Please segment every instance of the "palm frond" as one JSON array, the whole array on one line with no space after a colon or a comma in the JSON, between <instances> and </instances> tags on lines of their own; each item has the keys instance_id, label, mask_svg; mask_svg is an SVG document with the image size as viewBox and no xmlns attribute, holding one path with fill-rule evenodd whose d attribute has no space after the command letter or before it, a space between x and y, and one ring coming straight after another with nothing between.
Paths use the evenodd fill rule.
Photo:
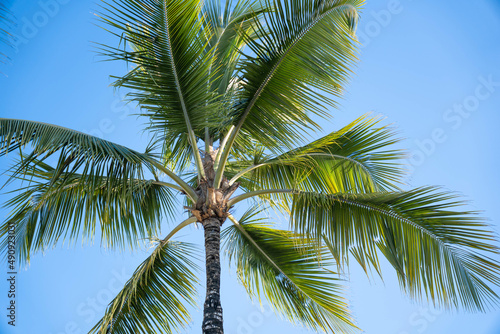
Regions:
<instances>
[{"instance_id":1,"label":"palm frond","mask_svg":"<svg viewBox=\"0 0 500 334\"><path fill-rule=\"evenodd\" d=\"M463 307L469 310L484 310L498 302L498 297L491 287L500 285L500 263L491 256L497 256L499 252L493 232L474 212L459 210L463 203L455 195L430 187L403 192L388 192L365 194L326 194L297 192L293 195L292 214L292 225L297 232L314 238L318 243L325 239L339 263L346 263L349 252L355 251L358 262L374 265L378 271L377 249L383 253L396 270L402 287L412 298L429 300L439 307Z\"/></svg>"},{"instance_id":2,"label":"palm frond","mask_svg":"<svg viewBox=\"0 0 500 334\"><path fill-rule=\"evenodd\" d=\"M156 161L153 154L147 149L145 153L141 153L118 144L77 131L55 125L32 121L0 118L0 156L15 151L20 151L23 157L16 171L12 176L21 175L36 161L43 161L54 155L58 154L56 168L58 172L75 173L79 172L83 178L88 178L87 182L92 183L94 178L98 179L104 176L111 177L115 180L120 180L125 183L144 179L145 171L150 171L156 175L157 169L171 177L189 196L196 198L194 191L179 177ZM30 145L31 153L25 156L23 149ZM58 175L56 172L54 181Z\"/></svg>"},{"instance_id":3,"label":"palm frond","mask_svg":"<svg viewBox=\"0 0 500 334\"><path fill-rule=\"evenodd\" d=\"M188 306L195 306L196 289L198 280L195 273L199 269L192 260L195 253L195 248L189 244L171 241L165 244L159 244L152 253L136 270L131 278L109 305L103 318L91 329L89 333L100 334L124 334L177 333L190 322Z\"/></svg>"},{"instance_id":4,"label":"palm frond","mask_svg":"<svg viewBox=\"0 0 500 334\"><path fill-rule=\"evenodd\" d=\"M335 105L333 97L339 97L350 72L349 67L356 59L354 30L358 20L358 9L364 0L313 1L291 0L266 0L264 7L273 9L263 14L262 20L257 20L254 34L246 38L247 51L238 68L239 75L237 93L237 103L233 106L231 115L232 123L235 127L221 156L221 162L214 181L216 188L220 182L229 156L235 142L243 133L247 133L265 147L271 150L281 147L291 149L299 143L304 142L306 131L321 128L313 119L312 115L327 117L325 106Z\"/></svg>"},{"instance_id":5,"label":"palm frond","mask_svg":"<svg viewBox=\"0 0 500 334\"><path fill-rule=\"evenodd\" d=\"M8 234L10 229L14 224L18 261L29 263L33 253L45 250L66 239L70 243L80 238L92 241L97 231L106 246L115 248L138 247L143 239L157 236L160 232L161 223L165 215L172 215L176 199L171 189L153 180L143 180L135 179L125 183L111 176L103 177L93 177L92 181L78 173L60 173L57 169L37 160L23 175L18 175L13 178L28 184L15 191L16 195L5 203L5 207L12 209L11 214L0 227L0 250L7 255Z\"/></svg>"},{"instance_id":6,"label":"palm frond","mask_svg":"<svg viewBox=\"0 0 500 334\"><path fill-rule=\"evenodd\" d=\"M365 115L337 131L333 132L309 144L282 154L278 156L267 156L263 153L264 148L256 149L252 161L230 161L227 167L228 175L236 176L230 181L239 181L246 190L251 191L262 189L294 189L304 191L336 193L347 193L372 192L386 190L394 190L401 184L404 172L400 162L403 156L403 152L392 147L398 142L392 128L385 126L378 126L382 118Z\"/></svg>"},{"instance_id":7,"label":"palm frond","mask_svg":"<svg viewBox=\"0 0 500 334\"><path fill-rule=\"evenodd\" d=\"M84 168L86 175L100 176L106 173L117 173L120 168L124 174L123 178L131 178L142 177L144 164L152 157L146 153L140 153L117 144L73 130L55 125L32 121L0 118L0 155L4 155L10 152L21 150L30 144L33 152L24 158L21 163L20 170L35 160L44 160L55 153L60 152L59 160L61 167L67 169L70 165Z\"/></svg>"},{"instance_id":8,"label":"palm frond","mask_svg":"<svg viewBox=\"0 0 500 334\"><path fill-rule=\"evenodd\" d=\"M251 36L256 28L256 22L262 14L271 9L263 7L265 4L260 1L252 0L228 0L222 5L220 0L209 0L204 2L203 11L207 17L206 23L210 28L213 33L209 42L210 50L213 54L211 70L214 75L211 78L211 89L218 92L218 95L222 97L230 92L231 84L234 84L236 68L241 55L241 51L246 43L244 36Z\"/></svg>"},{"instance_id":9,"label":"palm frond","mask_svg":"<svg viewBox=\"0 0 500 334\"><path fill-rule=\"evenodd\" d=\"M265 7L274 9L265 14L256 32L259 38L249 38L247 44L250 51L246 56L240 68L241 78L240 104L235 111L232 123L245 130L267 147L274 147L278 145L289 147L303 138L305 131L320 128L310 117L310 113L326 117L324 109L327 105L335 105L330 96L338 97L349 74L349 66L356 60L354 31L358 16L358 10L363 1L358 0L312 1L287 0L287 1L267 0Z\"/></svg>"},{"instance_id":10,"label":"palm frond","mask_svg":"<svg viewBox=\"0 0 500 334\"><path fill-rule=\"evenodd\" d=\"M332 257L324 249L319 252L312 242L300 237L292 232L274 229L262 222L252 222L252 215L247 213L237 225L226 228L223 232L224 247L230 260L236 264L238 276L251 297L265 297L274 309L293 323L303 325L311 329L334 333L351 333L357 331L349 312L346 300L342 297L343 289L334 273L326 268L332 264Z\"/></svg>"},{"instance_id":11,"label":"palm frond","mask_svg":"<svg viewBox=\"0 0 500 334\"><path fill-rule=\"evenodd\" d=\"M102 23L123 42L122 47L100 46L102 54L109 59L126 61L134 66L126 75L116 78L114 86L132 89L127 98L138 103L142 109L141 115L149 117L149 129L157 133L158 137L170 142L178 140L179 136L188 135L194 158L202 172L200 156L196 146L197 138L203 138L203 131L219 108L214 95L207 89L210 76L211 53L206 51L212 32L202 23L205 19L202 13L202 1L196 0L112 0L104 1L103 10L99 15Z\"/></svg>"}]
</instances>

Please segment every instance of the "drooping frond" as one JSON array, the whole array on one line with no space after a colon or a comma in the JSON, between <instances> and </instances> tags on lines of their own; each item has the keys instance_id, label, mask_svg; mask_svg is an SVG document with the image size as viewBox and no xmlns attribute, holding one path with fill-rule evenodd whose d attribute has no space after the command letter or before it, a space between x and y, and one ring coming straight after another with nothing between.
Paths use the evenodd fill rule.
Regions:
<instances>
[{"instance_id":1,"label":"drooping frond","mask_svg":"<svg viewBox=\"0 0 500 334\"><path fill-rule=\"evenodd\" d=\"M29 170L31 165L37 161L42 161L58 153L56 170L60 173L65 172L69 174L79 172L82 178L87 178L86 182L92 183L94 178L99 178L105 176L128 183L138 180L144 179L144 171L154 171L159 170L170 177L187 193L195 197L194 191L176 175L159 164L149 152L141 153L106 140L77 131L55 125L32 121L0 118L0 156L13 151L24 150L28 144L31 152L29 155L24 155L13 176L23 174L25 170ZM56 172L54 180L59 176Z\"/></svg>"},{"instance_id":2,"label":"drooping frond","mask_svg":"<svg viewBox=\"0 0 500 334\"><path fill-rule=\"evenodd\" d=\"M36 164L22 174L14 177L19 181L27 182L25 186L14 192L19 193L4 204L13 211L0 228L1 252L7 254L8 232L14 224L18 259L21 263L30 261L32 254L38 251L43 251L53 246L59 241L67 240L71 242L81 238L92 241L97 231L106 246L120 248L140 246L142 239L154 237L159 234L162 220L166 214L172 213L175 197L170 189L154 181L136 179L125 183L113 176L88 178L76 173L62 173L42 162L36 160Z\"/></svg>"},{"instance_id":3,"label":"drooping frond","mask_svg":"<svg viewBox=\"0 0 500 334\"><path fill-rule=\"evenodd\" d=\"M151 157L147 154L140 153L117 144L77 131L54 125L32 121L0 118L0 155L19 150L30 144L33 152L22 160L22 166L28 165L34 159L45 159L57 152L61 152L60 159L63 168L68 168L70 164L79 165L85 168L85 175L103 175L106 171L106 167L120 166L129 178L141 176L143 164Z\"/></svg>"},{"instance_id":4,"label":"drooping frond","mask_svg":"<svg viewBox=\"0 0 500 334\"><path fill-rule=\"evenodd\" d=\"M192 259L195 254L193 245L171 241L165 244L159 244L150 256L136 270L131 278L109 305L104 316L88 334L124 334L177 333L191 321L187 306L194 306L195 302L196 288L198 280L195 273L198 268Z\"/></svg>"},{"instance_id":5,"label":"drooping frond","mask_svg":"<svg viewBox=\"0 0 500 334\"><path fill-rule=\"evenodd\" d=\"M347 302L342 295L343 288L333 272L329 270L328 266L332 265L332 257L324 249L319 252L312 242L300 237L292 232L274 229L265 224L251 221L251 215L245 214L240 224L234 219L235 225L223 230L224 245L230 260L236 264L238 276L250 295L259 299L263 296L268 300L273 308L293 323L300 324L315 330L320 330L330 333L351 333L357 331L349 312Z\"/></svg>"},{"instance_id":6,"label":"drooping frond","mask_svg":"<svg viewBox=\"0 0 500 334\"><path fill-rule=\"evenodd\" d=\"M293 195L292 216L292 224L297 232L313 237L318 241L325 239L339 262L345 262L349 252L354 251L358 261L377 266L376 253L377 248L384 254L397 271L403 289L412 297L418 299L428 299L438 306L447 307L463 307L469 310L484 310L498 302L498 297L491 287L500 285L500 264L490 257L499 255L495 237L488 226L472 212L458 209L464 204L451 194L430 187L404 192L389 192L366 194L325 194L297 192Z\"/></svg>"},{"instance_id":7,"label":"drooping frond","mask_svg":"<svg viewBox=\"0 0 500 334\"><path fill-rule=\"evenodd\" d=\"M396 189L398 184L402 183L403 170L400 164L400 160L403 156L402 152L392 147L398 141L395 137L393 129L385 126L379 126L380 118L365 115L341 129L319 139L309 144L274 157L269 157L263 154L262 150L256 150L252 161L229 162L227 169L230 174L236 177L232 180L240 182L245 189L252 191L263 189L294 189L304 191L335 193L346 193L371 192L385 190Z\"/></svg>"},{"instance_id":8,"label":"drooping frond","mask_svg":"<svg viewBox=\"0 0 500 334\"><path fill-rule=\"evenodd\" d=\"M241 65L240 104L236 109L233 122L237 127L245 130L267 147L274 147L278 145L289 147L303 138L304 131L319 127L310 116L310 113L325 116L324 109L326 105L333 105L331 98L339 96L349 74L349 67L355 60L355 42L354 31L358 16L358 9L363 1L357 0L343 0L331 1L267 0L265 7L274 9L264 14L257 32L258 38L251 38L246 42L250 51Z\"/></svg>"}]
</instances>

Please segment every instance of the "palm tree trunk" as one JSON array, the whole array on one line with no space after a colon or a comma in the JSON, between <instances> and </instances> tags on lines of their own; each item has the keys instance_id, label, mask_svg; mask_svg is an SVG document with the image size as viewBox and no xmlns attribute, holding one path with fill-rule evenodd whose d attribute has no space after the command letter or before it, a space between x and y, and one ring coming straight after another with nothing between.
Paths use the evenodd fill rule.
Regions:
<instances>
[{"instance_id":1,"label":"palm tree trunk","mask_svg":"<svg viewBox=\"0 0 500 334\"><path fill-rule=\"evenodd\" d=\"M214 218L210 218L203 221L205 240L206 262L206 273L207 277L206 286L206 299L204 305L204 317L202 325L203 334L223 334L223 315L220 298L220 276L221 272L220 259L220 221Z\"/></svg>"}]
</instances>

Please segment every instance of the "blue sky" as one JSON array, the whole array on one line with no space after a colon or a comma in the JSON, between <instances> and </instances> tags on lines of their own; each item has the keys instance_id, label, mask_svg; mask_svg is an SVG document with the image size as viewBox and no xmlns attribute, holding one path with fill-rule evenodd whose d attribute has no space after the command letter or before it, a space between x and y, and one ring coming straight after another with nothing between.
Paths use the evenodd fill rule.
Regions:
<instances>
[{"instance_id":1,"label":"blue sky","mask_svg":"<svg viewBox=\"0 0 500 334\"><path fill-rule=\"evenodd\" d=\"M410 0L390 1L368 0L358 30L363 46L354 76L339 110L331 110L333 118L325 127L325 132L332 131L365 113L372 111L387 117L387 122L397 126L412 157L407 161L412 171L408 180L409 188L433 183L465 195L472 209L482 210L496 231L500 232L498 153L500 109L500 2L491 0L440 2ZM9 50L11 65L0 65L1 116L44 121L84 131L139 150L146 146L147 138L141 134L141 121L132 116L134 107L121 103L121 94L110 89L108 75L123 73L125 66L119 63L99 62L92 50L91 41L114 43L103 31L96 27L92 12L96 8L95 1L79 0L12 1L12 9L19 23L14 32L21 37L15 50ZM101 248L97 239L93 245L62 245L34 257L29 268L18 275L18 322L15 329L8 326L4 315L7 303L5 274L0 274L1 333L69 334L86 333L101 316L105 306L148 253L147 249L133 253L112 251ZM493 311L485 314L445 313L413 302L401 294L394 273L387 267L384 283L378 279L367 280L357 267L353 267L348 285L354 313L360 326L367 334L465 333L492 334L500 332L500 311ZM252 303L236 280L236 274L223 264L222 293L226 333L307 333L302 328L292 326ZM180 233L182 239L201 243L202 231L191 228ZM187 333L200 333L201 312L193 309L194 320ZM1 158L0 169L8 168L11 159ZM5 217L8 212L0 209L0 217Z\"/></svg>"}]
</instances>

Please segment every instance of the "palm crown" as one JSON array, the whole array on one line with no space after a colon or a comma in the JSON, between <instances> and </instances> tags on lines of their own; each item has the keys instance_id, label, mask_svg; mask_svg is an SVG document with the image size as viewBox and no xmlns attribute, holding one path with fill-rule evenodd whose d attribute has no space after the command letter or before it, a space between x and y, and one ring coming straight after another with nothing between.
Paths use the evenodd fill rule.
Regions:
<instances>
[{"instance_id":1,"label":"palm crown","mask_svg":"<svg viewBox=\"0 0 500 334\"><path fill-rule=\"evenodd\" d=\"M92 333L174 333L190 322L189 306L195 303L197 280L193 245L171 240L175 233L196 221L204 226L207 282L203 333L223 333L220 295L220 241L237 269L238 277L252 298L267 298L276 311L291 321L319 331L338 333L357 332L338 275L353 258L366 271L374 269L381 275L379 256L383 255L396 270L402 289L413 298L427 300L441 307L462 307L468 310L485 310L498 301L493 287L500 284L497 240L482 219L461 207L463 202L454 195L431 186L408 191L399 189L404 173L400 160L404 154L394 146L398 141L392 128L382 125L380 118L367 115L337 131L306 144L307 132L321 129L314 119L327 116L326 109L334 107L356 59L355 29L362 1L350 0L220 1L214 0L111 0L104 2L99 18L109 31L120 38L120 46L97 45L101 53L110 59L123 60L133 65L129 72L113 81L115 86L129 90L128 98L138 104L153 140L143 153L83 133L58 126L24 120L0 119L0 154L20 150L20 158L10 172L10 180L30 181L6 203L13 211L1 227L2 249L6 255L9 228L15 225L16 250L21 262L28 262L33 254L65 239L91 238L98 232L108 247L136 247L144 237L155 241L156 247L110 304ZM182 194L189 217L160 239L159 230L163 218L172 216L177 191ZM262 206L277 208L290 217L290 230L281 230L260 218ZM250 197L260 202L237 220L229 210ZM224 221L233 223L220 232Z\"/></svg>"}]
</instances>

